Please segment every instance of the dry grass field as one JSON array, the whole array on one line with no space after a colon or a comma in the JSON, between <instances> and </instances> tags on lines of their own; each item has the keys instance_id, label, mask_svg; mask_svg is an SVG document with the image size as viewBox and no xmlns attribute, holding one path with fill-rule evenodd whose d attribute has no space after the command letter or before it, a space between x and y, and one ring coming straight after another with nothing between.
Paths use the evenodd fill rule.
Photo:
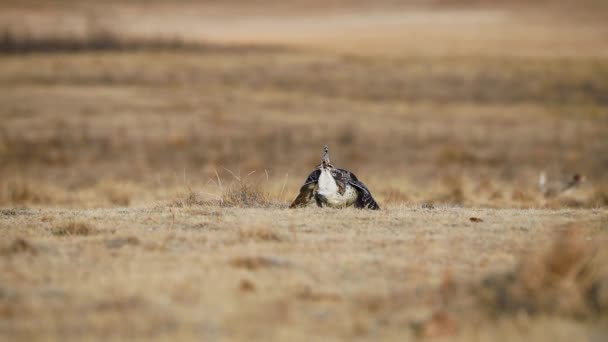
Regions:
<instances>
[{"instance_id":1,"label":"dry grass field","mask_svg":"<svg viewBox=\"0 0 608 342\"><path fill-rule=\"evenodd\" d=\"M26 1L0 3L0 340L252 340L408 340L441 338L452 341L488 340L603 341L608 334L608 177L608 6L602 1L544 0L533 5L523 1L357 1L138 1ZM334 164L354 171L370 188L383 211L286 209L304 179L319 161L322 144L329 144ZM568 191L543 191L537 183L545 172L550 190L580 174L585 180Z\"/></svg>"},{"instance_id":2,"label":"dry grass field","mask_svg":"<svg viewBox=\"0 0 608 342\"><path fill-rule=\"evenodd\" d=\"M391 207L379 212L353 210L225 208L200 204L181 208L160 205L141 208L119 209L3 209L0 258L0 336L7 340L105 340L109 339L182 340L353 340L357 339L406 340L441 337L464 341L476 340L601 341L607 336L608 282L606 255L608 214L606 210L486 209ZM481 218L482 222L471 222L471 217Z\"/></svg>"}]
</instances>

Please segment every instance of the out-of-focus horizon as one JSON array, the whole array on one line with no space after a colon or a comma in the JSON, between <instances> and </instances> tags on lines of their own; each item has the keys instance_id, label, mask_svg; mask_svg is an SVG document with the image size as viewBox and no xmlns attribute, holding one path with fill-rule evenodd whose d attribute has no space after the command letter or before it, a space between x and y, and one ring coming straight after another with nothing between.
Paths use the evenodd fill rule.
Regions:
<instances>
[{"instance_id":1,"label":"out-of-focus horizon","mask_svg":"<svg viewBox=\"0 0 608 342\"><path fill-rule=\"evenodd\" d=\"M63 35L81 37L91 33L91 29L102 28L123 36L142 39L175 38L192 43L249 44L264 44L323 48L334 51L387 56L412 55L466 56L471 54L513 56L605 56L608 52L605 42L607 5L602 1L589 0L578 2L555 0L529 2L516 0L498 1L393 1L270 1L188 1L170 2L162 1L112 1L101 3L90 1L10 1L5 3L0 19L5 29L34 36L50 36Z\"/></svg>"},{"instance_id":2,"label":"out-of-focus horizon","mask_svg":"<svg viewBox=\"0 0 608 342\"><path fill-rule=\"evenodd\" d=\"M433 202L490 206L605 206L608 85L608 6L602 1L414 1L234 1L109 1L4 1L0 9L0 62L1 110L0 149L3 205L28 204L90 206L142 203L163 198L183 187L203 188L215 183L216 171L225 179L252 172L283 202L318 161L321 145L330 144L336 164L361 174L378 189L380 200L391 203ZM576 172L585 175L587 181L574 198L548 203L538 188L538 177L544 170L553 184L569 180Z\"/></svg>"}]
</instances>

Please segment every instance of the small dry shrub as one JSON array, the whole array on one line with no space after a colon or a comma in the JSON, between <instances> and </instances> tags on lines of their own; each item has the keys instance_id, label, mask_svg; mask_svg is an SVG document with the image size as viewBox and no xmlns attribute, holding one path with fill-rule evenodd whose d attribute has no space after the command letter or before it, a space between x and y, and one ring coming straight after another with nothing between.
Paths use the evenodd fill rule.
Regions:
<instances>
[{"instance_id":1,"label":"small dry shrub","mask_svg":"<svg viewBox=\"0 0 608 342\"><path fill-rule=\"evenodd\" d=\"M532 314L552 314L573 317L585 317L608 313L608 266L605 261L608 254L593 242L585 242L581 229L577 227L569 227L556 237L550 248L543 252L523 259L514 271L488 278L482 284L473 289L485 309L496 315L505 314L512 314L522 311Z\"/></svg>"},{"instance_id":2,"label":"small dry shrub","mask_svg":"<svg viewBox=\"0 0 608 342\"><path fill-rule=\"evenodd\" d=\"M268 207L271 203L268 194L263 191L260 185L245 181L237 181L229 186L222 195L221 204L228 207Z\"/></svg>"},{"instance_id":3,"label":"small dry shrub","mask_svg":"<svg viewBox=\"0 0 608 342\"><path fill-rule=\"evenodd\" d=\"M83 221L69 220L68 221L62 222L56 225L52 229L52 234L58 236L87 236L95 233L98 231L88 223Z\"/></svg>"},{"instance_id":4,"label":"small dry shrub","mask_svg":"<svg viewBox=\"0 0 608 342\"><path fill-rule=\"evenodd\" d=\"M238 233L239 239L242 241L247 241L251 240L256 241L263 241L280 242L286 240L286 236L274 229L266 227L251 227L247 228L241 228Z\"/></svg>"}]
</instances>

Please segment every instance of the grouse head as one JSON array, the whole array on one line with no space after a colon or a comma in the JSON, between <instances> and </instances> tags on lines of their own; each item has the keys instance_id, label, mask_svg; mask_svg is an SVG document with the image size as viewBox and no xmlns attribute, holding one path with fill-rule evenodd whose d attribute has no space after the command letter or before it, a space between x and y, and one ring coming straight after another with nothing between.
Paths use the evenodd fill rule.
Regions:
<instances>
[{"instance_id":1,"label":"grouse head","mask_svg":"<svg viewBox=\"0 0 608 342\"><path fill-rule=\"evenodd\" d=\"M323 147L323 151L321 163L318 167L320 169L332 169L334 168L330 161L328 145L324 145Z\"/></svg>"}]
</instances>

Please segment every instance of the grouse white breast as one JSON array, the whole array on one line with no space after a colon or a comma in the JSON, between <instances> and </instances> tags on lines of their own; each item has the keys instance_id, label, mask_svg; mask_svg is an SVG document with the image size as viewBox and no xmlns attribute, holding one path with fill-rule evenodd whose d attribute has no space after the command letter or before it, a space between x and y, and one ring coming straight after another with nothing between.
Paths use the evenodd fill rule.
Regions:
<instances>
[{"instance_id":1,"label":"grouse white breast","mask_svg":"<svg viewBox=\"0 0 608 342\"><path fill-rule=\"evenodd\" d=\"M357 193L354 187L349 184L345 184L344 193L340 194L339 188L334 177L329 169L323 169L319 175L318 188L315 195L318 197L322 204L331 207L340 208L353 205L358 197Z\"/></svg>"}]
</instances>

